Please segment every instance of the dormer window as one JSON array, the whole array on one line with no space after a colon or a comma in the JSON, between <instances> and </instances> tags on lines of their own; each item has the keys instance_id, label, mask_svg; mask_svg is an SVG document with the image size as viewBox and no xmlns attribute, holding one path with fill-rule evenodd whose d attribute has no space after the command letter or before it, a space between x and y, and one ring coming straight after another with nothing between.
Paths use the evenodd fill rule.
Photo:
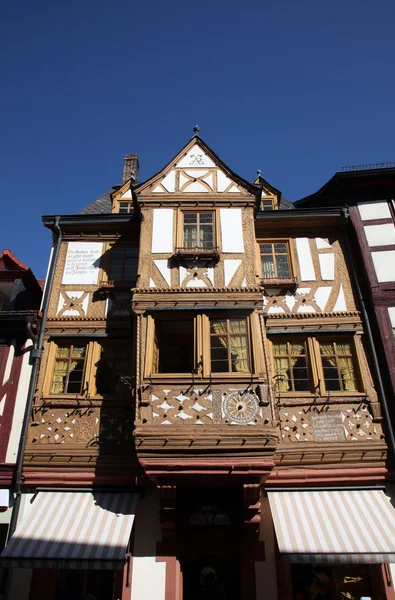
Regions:
<instances>
[{"instance_id":1,"label":"dormer window","mask_svg":"<svg viewBox=\"0 0 395 600\"><path fill-rule=\"evenodd\" d=\"M133 210L133 205L132 200L128 200L130 201L119 201L119 212L120 214L131 213Z\"/></svg>"},{"instance_id":2,"label":"dormer window","mask_svg":"<svg viewBox=\"0 0 395 600\"><path fill-rule=\"evenodd\" d=\"M270 197L268 197L262 196L261 205L261 210L272 210L273 208L273 199Z\"/></svg>"},{"instance_id":3,"label":"dormer window","mask_svg":"<svg viewBox=\"0 0 395 600\"><path fill-rule=\"evenodd\" d=\"M191 212L183 212L183 248L193 248L212 249L214 246L214 212Z\"/></svg>"}]
</instances>

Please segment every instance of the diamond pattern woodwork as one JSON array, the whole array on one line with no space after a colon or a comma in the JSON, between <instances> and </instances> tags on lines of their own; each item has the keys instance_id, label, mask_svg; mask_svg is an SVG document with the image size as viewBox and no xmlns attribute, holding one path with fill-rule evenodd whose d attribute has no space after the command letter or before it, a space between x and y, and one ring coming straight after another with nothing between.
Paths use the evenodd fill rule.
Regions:
<instances>
[{"instance_id":1,"label":"diamond pattern woodwork","mask_svg":"<svg viewBox=\"0 0 395 600\"><path fill-rule=\"evenodd\" d=\"M156 389L144 393L143 404L149 407L151 411L145 412L145 422L155 426L178 425L211 425L234 424L246 424L253 425L262 423L264 417L258 396L254 391L242 389L229 389L225 390L217 389L202 389L194 388L183 392L180 388L166 389Z\"/></svg>"},{"instance_id":2,"label":"diamond pattern woodwork","mask_svg":"<svg viewBox=\"0 0 395 600\"><path fill-rule=\"evenodd\" d=\"M344 441L354 441L379 440L382 434L381 427L373 422L373 417L368 408L364 406L356 408L342 408L336 411L335 407L322 413L307 408L299 407L296 408L288 407L279 411L281 427L281 434L283 441L290 442L308 442L321 441L316 439L314 432L312 419L317 415L325 415L340 412L344 434Z\"/></svg>"},{"instance_id":3,"label":"diamond pattern woodwork","mask_svg":"<svg viewBox=\"0 0 395 600\"><path fill-rule=\"evenodd\" d=\"M34 416L34 420L31 424L29 442L34 445L53 444L76 444L88 447L92 445L111 444L120 445L126 443L130 438L130 432L131 428L130 421L122 410L105 412L98 407L93 408L71 409L59 409L55 408L39 410Z\"/></svg>"}]
</instances>

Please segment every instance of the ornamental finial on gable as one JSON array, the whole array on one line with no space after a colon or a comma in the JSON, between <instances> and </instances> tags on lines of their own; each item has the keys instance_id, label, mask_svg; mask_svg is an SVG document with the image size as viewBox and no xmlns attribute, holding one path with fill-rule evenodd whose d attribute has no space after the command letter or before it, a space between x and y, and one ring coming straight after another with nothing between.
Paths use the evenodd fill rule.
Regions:
<instances>
[{"instance_id":1,"label":"ornamental finial on gable","mask_svg":"<svg viewBox=\"0 0 395 600\"><path fill-rule=\"evenodd\" d=\"M194 133L197 134L199 133L200 129L198 125L195 125L193 129Z\"/></svg>"}]
</instances>

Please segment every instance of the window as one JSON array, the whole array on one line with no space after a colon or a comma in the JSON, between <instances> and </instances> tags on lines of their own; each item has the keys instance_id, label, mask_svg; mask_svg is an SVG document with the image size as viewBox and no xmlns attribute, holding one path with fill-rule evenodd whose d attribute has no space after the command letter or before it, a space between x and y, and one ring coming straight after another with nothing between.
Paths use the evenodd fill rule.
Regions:
<instances>
[{"instance_id":1,"label":"window","mask_svg":"<svg viewBox=\"0 0 395 600\"><path fill-rule=\"evenodd\" d=\"M58 345L56 352L54 369L51 387L51 394L81 394L82 392L86 353L86 345Z\"/></svg>"},{"instance_id":2,"label":"window","mask_svg":"<svg viewBox=\"0 0 395 600\"><path fill-rule=\"evenodd\" d=\"M186 320L157 320L155 323L155 334L153 354L153 373L191 373L194 369L194 324L193 320Z\"/></svg>"},{"instance_id":3,"label":"window","mask_svg":"<svg viewBox=\"0 0 395 600\"><path fill-rule=\"evenodd\" d=\"M280 343L274 343L273 348L276 384L279 391L310 391L310 384L308 368L306 342L302 341L292 343L288 342Z\"/></svg>"},{"instance_id":4,"label":"window","mask_svg":"<svg viewBox=\"0 0 395 600\"><path fill-rule=\"evenodd\" d=\"M111 262L108 277L109 280L116 282L134 282L137 276L138 256L138 248L112 247L111 252Z\"/></svg>"},{"instance_id":5,"label":"window","mask_svg":"<svg viewBox=\"0 0 395 600\"><path fill-rule=\"evenodd\" d=\"M246 317L241 319L210 319L210 336L211 358L211 371L215 373L226 372L250 372L250 366L248 340L248 326Z\"/></svg>"},{"instance_id":6,"label":"window","mask_svg":"<svg viewBox=\"0 0 395 600\"><path fill-rule=\"evenodd\" d=\"M214 248L214 212L183 212L183 247L188 248L193 248L197 247L207 249Z\"/></svg>"},{"instance_id":7,"label":"window","mask_svg":"<svg viewBox=\"0 0 395 600\"><path fill-rule=\"evenodd\" d=\"M122 378L131 378L133 374L131 343L121 339L113 338L101 342L94 340L83 343L70 341L66 342L51 342L48 361L48 369L44 384L43 395L69 395L89 397L108 394L124 397L130 390Z\"/></svg>"},{"instance_id":8,"label":"window","mask_svg":"<svg viewBox=\"0 0 395 600\"><path fill-rule=\"evenodd\" d=\"M327 391L353 391L357 390L357 385L351 345L349 342L338 341L330 343L324 342L320 342L320 349L321 359L325 384Z\"/></svg>"},{"instance_id":9,"label":"window","mask_svg":"<svg viewBox=\"0 0 395 600\"><path fill-rule=\"evenodd\" d=\"M272 339L272 346L276 387L279 392L312 392L319 387L323 393L336 392L358 392L361 388L355 344L354 340L337 338L337 340L311 337L302 339L290 335L287 340Z\"/></svg>"},{"instance_id":10,"label":"window","mask_svg":"<svg viewBox=\"0 0 395 600\"><path fill-rule=\"evenodd\" d=\"M130 201L119 201L119 213L131 213L133 210L133 204L132 200L128 200Z\"/></svg>"},{"instance_id":11,"label":"window","mask_svg":"<svg viewBox=\"0 0 395 600\"><path fill-rule=\"evenodd\" d=\"M269 197L266 197L262 195L261 204L261 210L273 210L273 198Z\"/></svg>"},{"instance_id":12,"label":"window","mask_svg":"<svg viewBox=\"0 0 395 600\"><path fill-rule=\"evenodd\" d=\"M96 365L96 390L99 395L121 393L126 393L125 385L122 381L122 377L131 377L131 371L130 350L128 345L120 343L104 344L100 349L100 358Z\"/></svg>"},{"instance_id":13,"label":"window","mask_svg":"<svg viewBox=\"0 0 395 600\"><path fill-rule=\"evenodd\" d=\"M213 374L228 374L246 376L253 371L252 347L258 348L259 341L251 333L250 320L258 319L258 315L254 313L248 316L228 317L210 316L206 314L187 314L183 311L178 319L170 318L158 313L153 317L148 315L147 338L147 350L145 366L145 376L149 377L153 374L198 374L203 377L209 378ZM259 327L259 321L254 322L254 328ZM263 360L261 349L257 351Z\"/></svg>"},{"instance_id":14,"label":"window","mask_svg":"<svg viewBox=\"0 0 395 600\"><path fill-rule=\"evenodd\" d=\"M259 244L262 269L262 273L263 279L274 279L289 278L292 276L290 262L288 242L275 242L273 243L263 243Z\"/></svg>"}]
</instances>

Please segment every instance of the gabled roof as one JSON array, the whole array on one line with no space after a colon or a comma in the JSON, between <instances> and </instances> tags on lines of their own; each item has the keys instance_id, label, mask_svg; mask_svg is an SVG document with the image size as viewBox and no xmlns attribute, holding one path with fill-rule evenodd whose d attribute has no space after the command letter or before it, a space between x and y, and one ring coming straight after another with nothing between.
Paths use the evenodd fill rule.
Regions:
<instances>
[{"instance_id":1,"label":"gabled roof","mask_svg":"<svg viewBox=\"0 0 395 600\"><path fill-rule=\"evenodd\" d=\"M0 271L17 271L21 270L26 271L30 270L30 267L29 267L23 263L12 253L10 249L4 249L0 254Z\"/></svg>"},{"instance_id":2,"label":"gabled roof","mask_svg":"<svg viewBox=\"0 0 395 600\"><path fill-rule=\"evenodd\" d=\"M317 191L295 202L295 208L303 208L313 206L343 206L357 202L360 202L393 198L395 195L395 167L385 167L383 168L355 169L336 172L334 176Z\"/></svg>"},{"instance_id":3,"label":"gabled roof","mask_svg":"<svg viewBox=\"0 0 395 600\"><path fill-rule=\"evenodd\" d=\"M0 254L0 282L13 282L16 280L22 280L25 290L19 294L20 297L17 303L20 308L31 308L32 310L39 307L42 294L42 286L36 278L30 268L21 261L12 253L10 249L4 249Z\"/></svg>"},{"instance_id":4,"label":"gabled roof","mask_svg":"<svg viewBox=\"0 0 395 600\"><path fill-rule=\"evenodd\" d=\"M279 199L279 209L281 210L285 209L286 210L293 209L295 208L292 202L285 198L282 194L282 192L273 186L258 173L258 177L255 179L254 183L261 186L266 191L272 194L277 196Z\"/></svg>"},{"instance_id":5,"label":"gabled roof","mask_svg":"<svg viewBox=\"0 0 395 600\"><path fill-rule=\"evenodd\" d=\"M147 180L133 186L133 190L138 196L142 191L151 186L165 174L173 168L177 166L183 166L182 159L191 151L194 146L198 146L203 152L213 162L210 166L214 166L220 169L233 181L239 185L252 195L257 196L260 191L260 187L248 181L237 174L224 163L220 158L204 141L198 134L195 134L185 146L169 161L165 167ZM189 165L189 168L194 167L199 167L199 162L193 165Z\"/></svg>"}]
</instances>

